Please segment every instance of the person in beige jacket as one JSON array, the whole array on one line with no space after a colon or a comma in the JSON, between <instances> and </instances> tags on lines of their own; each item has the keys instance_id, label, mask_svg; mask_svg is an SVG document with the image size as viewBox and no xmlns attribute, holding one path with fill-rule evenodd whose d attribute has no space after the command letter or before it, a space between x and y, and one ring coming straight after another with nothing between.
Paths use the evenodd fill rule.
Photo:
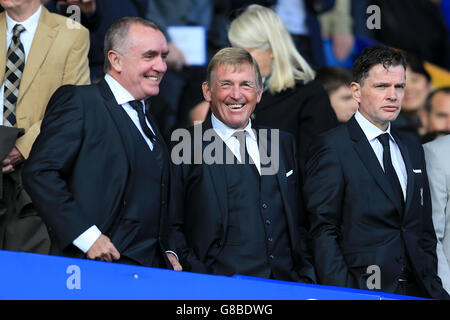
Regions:
<instances>
[{"instance_id":1,"label":"person in beige jacket","mask_svg":"<svg viewBox=\"0 0 450 320\"><path fill-rule=\"evenodd\" d=\"M0 0L0 5L6 10L0 14L0 54L0 70L1 88L0 92L1 110L0 125L11 125L2 118L5 112L4 106L7 54L13 35L13 29L16 24L20 24L26 29L19 35L25 54L25 64L21 78L15 108L15 116L16 122L13 126L24 129L24 134L18 138L13 148L2 162L3 183L4 191L0 196L0 249L45 253L49 251L49 240L46 228L41 219L37 216L29 198L22 186L20 175L22 165L27 158L34 142L40 131L40 126L48 101L57 88L65 84L74 84L81 85L90 83L90 76L87 56L89 49L89 31L78 23L63 16L51 13L42 5L40 0Z\"/></svg>"},{"instance_id":2,"label":"person in beige jacket","mask_svg":"<svg viewBox=\"0 0 450 320\"><path fill-rule=\"evenodd\" d=\"M445 290L450 293L450 238L449 234L450 230L450 141L450 134L423 145L425 156L430 187L432 206L432 217L437 239L437 244L436 248L438 261L438 275L441 279Z\"/></svg>"}]
</instances>

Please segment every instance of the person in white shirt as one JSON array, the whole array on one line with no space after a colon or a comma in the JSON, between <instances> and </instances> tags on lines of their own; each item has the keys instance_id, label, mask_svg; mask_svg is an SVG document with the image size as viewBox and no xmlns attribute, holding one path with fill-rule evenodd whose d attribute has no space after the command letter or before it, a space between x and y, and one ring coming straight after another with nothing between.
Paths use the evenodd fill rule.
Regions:
<instances>
[{"instance_id":1,"label":"person in white shirt","mask_svg":"<svg viewBox=\"0 0 450 320\"><path fill-rule=\"evenodd\" d=\"M437 274L436 241L431 214L430 197L423 150L420 144L411 137L402 135L390 125L399 114L404 94L406 62L402 54L382 45L374 45L366 48L355 61L353 68L352 96L359 104L358 112L347 122L319 136L311 148L306 167L303 192L310 223L312 252L320 284L347 287L438 299L449 299Z\"/></svg>"},{"instance_id":2,"label":"person in white shirt","mask_svg":"<svg viewBox=\"0 0 450 320\"><path fill-rule=\"evenodd\" d=\"M13 147L2 161L2 166L4 193L0 195L0 211L6 210L4 214L0 214L0 249L32 252L45 254L49 252L50 241L46 228L34 209L30 199L23 187L21 176L22 165L27 158L34 142L39 133L41 123L48 101L57 88L66 84L84 85L90 82L88 61L89 41L89 31L76 22L63 16L51 13L41 5L41 0L1 0L0 5L6 10L0 14L0 75L2 81L0 91L0 125L21 129L25 132L16 141Z\"/></svg>"},{"instance_id":3,"label":"person in white shirt","mask_svg":"<svg viewBox=\"0 0 450 320\"><path fill-rule=\"evenodd\" d=\"M48 226L52 242L51 253L98 260L165 268L172 267L167 258L163 243L165 221L169 207L169 191L172 184L172 178L168 150L149 111L151 107L145 100L159 93L159 84L167 69L166 60L168 49L166 39L155 23L139 18L130 17L120 19L111 26L105 37L105 78L94 86L63 86L53 95L42 123L41 132L24 167L23 177L25 185L39 212Z\"/></svg>"},{"instance_id":4,"label":"person in white shirt","mask_svg":"<svg viewBox=\"0 0 450 320\"><path fill-rule=\"evenodd\" d=\"M225 275L239 274L273 279L314 283L315 275L306 243L305 219L300 202L294 138L291 134L273 129L253 127L250 116L260 99L263 90L261 77L257 63L247 51L241 48L223 48L211 60L207 69L207 77L202 87L205 100L211 104L212 115L205 122L190 129L191 143L183 149L173 146L172 159L180 154L182 159L174 170L179 181L177 207L170 218L169 248L178 255L180 263L185 271ZM202 133L201 142L195 139L197 131ZM186 152L191 155L184 158Z\"/></svg>"}]
</instances>

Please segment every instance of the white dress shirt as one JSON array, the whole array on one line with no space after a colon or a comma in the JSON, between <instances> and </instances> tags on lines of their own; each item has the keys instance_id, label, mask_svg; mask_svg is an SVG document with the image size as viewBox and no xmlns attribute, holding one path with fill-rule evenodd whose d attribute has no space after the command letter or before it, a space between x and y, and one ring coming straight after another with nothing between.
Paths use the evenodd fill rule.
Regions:
<instances>
[{"instance_id":1,"label":"white dress shirt","mask_svg":"<svg viewBox=\"0 0 450 320\"><path fill-rule=\"evenodd\" d=\"M404 199L406 199L407 177L407 173L406 168L401 152L390 131L391 127L390 122L387 129L388 130L383 131L377 127L365 118L358 110L355 115L356 120L362 129L370 144L376 155L381 166L384 171L383 156L383 147L381 143L377 138L380 134L389 133L390 143L390 149L392 164L398 177L403 193Z\"/></svg>"},{"instance_id":2,"label":"white dress shirt","mask_svg":"<svg viewBox=\"0 0 450 320\"><path fill-rule=\"evenodd\" d=\"M231 128L226 125L218 119L212 113L211 117L212 127L223 141L236 157L241 162L240 143L237 137L232 135L238 131L243 131ZM260 175L261 173L261 169L259 149L255 132L251 129L251 121L249 118L249 124L242 130L247 132L246 137L246 145L247 151L253 163L256 167Z\"/></svg>"},{"instance_id":3,"label":"white dress shirt","mask_svg":"<svg viewBox=\"0 0 450 320\"><path fill-rule=\"evenodd\" d=\"M25 29L20 35L20 39L22 44L24 48L25 58L25 64L30 51L32 43L38 24L42 8L40 5L39 9L30 17L26 20L22 22L18 22L14 20L6 13L6 46L5 57L7 57L7 52L11 43L13 34L13 29L16 24L21 24ZM0 114L0 126L3 122L4 102L3 104L4 96L4 80L0 89L0 99L1 103Z\"/></svg>"},{"instance_id":4,"label":"white dress shirt","mask_svg":"<svg viewBox=\"0 0 450 320\"><path fill-rule=\"evenodd\" d=\"M145 140L150 149L153 150L153 144L149 138L145 134L139 122L138 116L136 111L131 106L128 102L135 100L132 94L127 90L118 82L112 77L108 74L105 75L105 80L110 88L117 102L118 106L123 108L131 119ZM99 238L102 233L101 232L96 225L93 225L73 241L73 244L85 253L86 253L95 242ZM154 134L155 133L150 123L146 120L147 124ZM142 99L142 106L144 110L144 101Z\"/></svg>"}]
</instances>

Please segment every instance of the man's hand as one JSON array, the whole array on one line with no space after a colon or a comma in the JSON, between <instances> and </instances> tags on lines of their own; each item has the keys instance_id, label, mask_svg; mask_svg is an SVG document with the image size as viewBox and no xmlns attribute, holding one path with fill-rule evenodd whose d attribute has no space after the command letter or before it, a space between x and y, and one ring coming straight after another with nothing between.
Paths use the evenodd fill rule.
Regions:
<instances>
[{"instance_id":1,"label":"man's hand","mask_svg":"<svg viewBox=\"0 0 450 320\"><path fill-rule=\"evenodd\" d=\"M170 42L168 44L169 51L169 55L167 57L167 64L169 68L174 70L177 71L181 71L184 66L188 66L187 62L183 53L174 43Z\"/></svg>"},{"instance_id":2,"label":"man's hand","mask_svg":"<svg viewBox=\"0 0 450 320\"><path fill-rule=\"evenodd\" d=\"M83 14L87 16L91 15L92 14L96 11L96 0L68 0L62 1L62 0L57 2L59 3L57 4L69 6L72 5L76 5L81 8L80 9Z\"/></svg>"},{"instance_id":3,"label":"man's hand","mask_svg":"<svg viewBox=\"0 0 450 320\"><path fill-rule=\"evenodd\" d=\"M104 261L110 262L120 259L120 254L119 252L112 243L108 237L102 234L95 242L92 246L86 253L88 259Z\"/></svg>"},{"instance_id":4,"label":"man's hand","mask_svg":"<svg viewBox=\"0 0 450 320\"><path fill-rule=\"evenodd\" d=\"M175 271L181 271L183 270L181 265L177 259L175 255L169 252L165 254L167 254L168 259L172 265L172 266Z\"/></svg>"},{"instance_id":5,"label":"man's hand","mask_svg":"<svg viewBox=\"0 0 450 320\"><path fill-rule=\"evenodd\" d=\"M21 163L25 160L21 153L20 152L15 146L8 155L2 162L2 173L10 173L14 171L14 167Z\"/></svg>"}]
</instances>

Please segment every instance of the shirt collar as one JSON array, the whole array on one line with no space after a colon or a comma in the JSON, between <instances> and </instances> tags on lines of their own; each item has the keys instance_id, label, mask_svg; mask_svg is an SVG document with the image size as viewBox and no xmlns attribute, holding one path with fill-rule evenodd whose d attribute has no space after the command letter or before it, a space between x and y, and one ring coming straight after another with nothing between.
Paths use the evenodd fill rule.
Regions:
<instances>
[{"instance_id":1,"label":"shirt collar","mask_svg":"<svg viewBox=\"0 0 450 320\"><path fill-rule=\"evenodd\" d=\"M366 136L369 142L375 139L380 135L385 133L389 133L390 139L395 141L393 138L391 134L391 126L390 122L389 122L387 130L385 131L382 130L376 126L368 120L357 110L355 114L355 118L358 123Z\"/></svg>"},{"instance_id":2,"label":"shirt collar","mask_svg":"<svg viewBox=\"0 0 450 320\"><path fill-rule=\"evenodd\" d=\"M224 141L226 141L231 138L233 134L237 131L241 131L229 127L218 119L212 113L211 118L211 120L213 129L217 132L220 138ZM251 138L255 141L256 141L256 137L255 133L252 129L251 124L251 119L249 119L249 121L247 125L243 130L247 132L250 138Z\"/></svg>"},{"instance_id":3,"label":"shirt collar","mask_svg":"<svg viewBox=\"0 0 450 320\"><path fill-rule=\"evenodd\" d=\"M131 93L127 90L115 79L110 75L106 74L104 78L111 90L115 98L115 99L119 105L122 105L131 101L136 100Z\"/></svg>"},{"instance_id":4,"label":"shirt collar","mask_svg":"<svg viewBox=\"0 0 450 320\"><path fill-rule=\"evenodd\" d=\"M18 22L14 20L9 16L7 12L6 13L7 34L10 34L16 24L21 24L25 29L24 33L26 31L32 34L34 34L37 28L37 27L42 9L42 4L37 11L31 16L29 18L22 22Z\"/></svg>"}]
</instances>

